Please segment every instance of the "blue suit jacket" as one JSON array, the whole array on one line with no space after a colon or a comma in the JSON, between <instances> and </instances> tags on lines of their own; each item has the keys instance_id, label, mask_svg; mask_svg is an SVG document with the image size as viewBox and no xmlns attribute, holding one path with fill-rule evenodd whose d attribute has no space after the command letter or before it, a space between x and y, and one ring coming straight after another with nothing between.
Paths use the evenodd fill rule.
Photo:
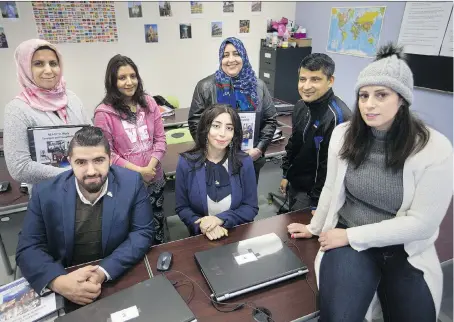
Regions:
<instances>
[{"instance_id":1,"label":"blue suit jacket","mask_svg":"<svg viewBox=\"0 0 454 322\"><path fill-rule=\"evenodd\" d=\"M72 170L63 173L54 178L41 182L34 186L32 195L19 239L16 255L16 261L20 268L23 275L34 289L39 292L55 278L66 273L64 268L71 265L74 245L75 214L77 193L74 174ZM152 211L147 192L139 174L124 168L111 166L108 176L108 193L103 197L102 220L102 245L103 259L100 264L108 273L112 279L115 279L136 263L141 260L151 245L154 231L152 217Z\"/></svg>"},{"instance_id":2,"label":"blue suit jacket","mask_svg":"<svg viewBox=\"0 0 454 322\"><path fill-rule=\"evenodd\" d=\"M179 159L176 172L176 185L175 189L176 205L176 211L180 218L190 230L196 234L200 234L200 227L193 223L201 217L208 215L205 167L196 165L197 170L193 171L193 165L188 162L184 157L180 156ZM224 220L224 228L231 228L237 225L253 221L258 212L257 187L255 172L252 159L248 156L243 158L243 164L240 169L240 173L236 175L232 175L232 169L231 162L229 162L229 169L231 189L231 205L230 209L217 215L220 219Z\"/></svg>"}]
</instances>

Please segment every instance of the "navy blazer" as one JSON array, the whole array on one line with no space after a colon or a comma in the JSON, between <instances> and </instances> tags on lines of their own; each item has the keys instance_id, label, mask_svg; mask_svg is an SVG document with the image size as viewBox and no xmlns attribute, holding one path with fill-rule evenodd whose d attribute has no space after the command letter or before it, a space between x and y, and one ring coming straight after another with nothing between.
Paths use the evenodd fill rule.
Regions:
<instances>
[{"instance_id":1,"label":"navy blazer","mask_svg":"<svg viewBox=\"0 0 454 322\"><path fill-rule=\"evenodd\" d=\"M193 170L194 166L187 161L184 157L180 156L178 162L176 173L175 193L176 201L176 212L180 218L190 230L196 234L200 234L200 230L199 225L193 223L200 218L208 215L205 166L195 165L196 170ZM253 221L258 212L257 186L254 167L252 159L248 156L242 159L242 165L239 174L232 175L232 166L229 159L229 170L231 189L231 204L230 209L217 215L220 219L224 220L224 228L231 228L237 225Z\"/></svg>"},{"instance_id":2,"label":"navy blazer","mask_svg":"<svg viewBox=\"0 0 454 322\"><path fill-rule=\"evenodd\" d=\"M74 244L76 199L78 196L73 171L69 170L51 179L39 183L34 186L32 195L19 237L16 255L16 261L20 268L23 275L36 292L41 292L54 278L66 274L65 267L71 266ZM116 279L129 268L142 259L152 243L154 231L152 216L152 211L147 192L140 175L130 170L112 165L108 174L108 191L102 200L103 204L102 213L102 255L103 259L99 264L105 269L112 279Z\"/></svg>"}]
</instances>

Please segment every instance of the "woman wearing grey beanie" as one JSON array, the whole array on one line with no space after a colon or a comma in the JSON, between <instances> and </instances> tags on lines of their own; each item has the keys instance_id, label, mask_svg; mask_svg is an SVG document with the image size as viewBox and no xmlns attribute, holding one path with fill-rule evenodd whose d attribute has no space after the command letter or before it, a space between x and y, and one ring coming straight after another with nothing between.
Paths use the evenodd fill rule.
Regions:
<instances>
[{"instance_id":1,"label":"woman wearing grey beanie","mask_svg":"<svg viewBox=\"0 0 454 322\"><path fill-rule=\"evenodd\" d=\"M382 313L385 322L433 322L437 320L441 304L443 276L434 243L438 236L439 226L448 208L453 192L453 152L451 143L446 137L414 117L409 109L413 101L413 75L404 58L402 49L391 44L380 48L375 61L370 64L360 73L355 88L357 103L351 121L340 125L333 131L329 149L327 177L316 212L309 225L295 223L288 226L288 231L295 238L309 238L317 234L321 247L315 263L320 294L320 322L360 322L377 317L377 313Z\"/></svg>"}]
</instances>

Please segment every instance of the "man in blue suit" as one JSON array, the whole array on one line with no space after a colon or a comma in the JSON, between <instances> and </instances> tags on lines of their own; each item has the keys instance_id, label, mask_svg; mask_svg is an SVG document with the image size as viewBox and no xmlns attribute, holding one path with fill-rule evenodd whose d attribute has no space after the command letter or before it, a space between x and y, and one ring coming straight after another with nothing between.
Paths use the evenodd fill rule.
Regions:
<instances>
[{"instance_id":1,"label":"man in blue suit","mask_svg":"<svg viewBox=\"0 0 454 322\"><path fill-rule=\"evenodd\" d=\"M80 305L88 304L98 297L101 291L101 284L107 280L114 280L143 258L152 243L154 230L153 231L152 211L146 190L139 174L124 168L110 165L110 147L100 128L90 126L83 128L76 133L69 146L68 153L72 170L64 172L55 178L37 184L34 188L20 235L16 256L16 261L24 276L37 293L42 294L49 289ZM97 266L90 265L68 274L64 268L103 258Z\"/></svg>"}]
</instances>

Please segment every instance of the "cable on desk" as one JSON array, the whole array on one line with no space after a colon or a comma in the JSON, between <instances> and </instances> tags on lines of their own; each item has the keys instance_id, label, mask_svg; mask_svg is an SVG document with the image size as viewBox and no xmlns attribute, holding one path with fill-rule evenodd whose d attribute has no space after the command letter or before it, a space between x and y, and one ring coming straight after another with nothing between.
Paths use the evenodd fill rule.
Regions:
<instances>
[{"instance_id":1,"label":"cable on desk","mask_svg":"<svg viewBox=\"0 0 454 322\"><path fill-rule=\"evenodd\" d=\"M185 299L186 304L190 305L189 304L192 300L194 298L195 292L194 284L189 281L175 281L177 282L172 282L172 284L175 288L186 285L190 285L191 287L191 292L188 297L189 298Z\"/></svg>"},{"instance_id":2,"label":"cable on desk","mask_svg":"<svg viewBox=\"0 0 454 322\"><path fill-rule=\"evenodd\" d=\"M308 275L306 272L305 277L306 283L307 283L311 290L314 296L315 309L314 312L317 312L318 308L317 301L318 303L318 299L315 291L310 284L308 280ZM288 246L293 246L297 249L299 258L304 262L299 249L297 245L292 241L289 239L288 239L283 242L286 244L292 244Z\"/></svg>"},{"instance_id":3,"label":"cable on desk","mask_svg":"<svg viewBox=\"0 0 454 322\"><path fill-rule=\"evenodd\" d=\"M202 292L210 301L214 308L218 311L223 313L227 313L235 311L244 307L245 306L247 306L253 309L258 311L266 316L269 321L270 322L275 322L275 320L271 318L272 317L268 315L264 312L259 309L254 302L232 303L225 303L217 301L213 298L208 295L203 289L198 282L197 282L184 273L180 271L174 270L169 270L171 271L164 272L161 274L165 276L165 272L166 273L176 272L182 275L186 278L192 283L194 284L195 283ZM232 309L224 310L222 310L217 306L219 305L235 305L237 306ZM178 284L178 280L177 282L171 282L174 286Z\"/></svg>"},{"instance_id":4,"label":"cable on desk","mask_svg":"<svg viewBox=\"0 0 454 322\"><path fill-rule=\"evenodd\" d=\"M9 206L16 201L25 196L29 196L28 195L27 193L22 193L21 191L21 195L8 202L4 204L0 203L0 206L3 207Z\"/></svg>"}]
</instances>

